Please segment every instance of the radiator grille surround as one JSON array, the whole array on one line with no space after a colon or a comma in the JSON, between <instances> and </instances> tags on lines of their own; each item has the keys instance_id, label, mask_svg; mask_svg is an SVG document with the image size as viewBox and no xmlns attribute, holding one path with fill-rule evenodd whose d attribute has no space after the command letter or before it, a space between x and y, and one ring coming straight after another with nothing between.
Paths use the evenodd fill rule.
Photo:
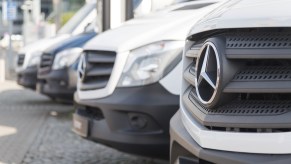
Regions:
<instances>
[{"instance_id":1,"label":"radiator grille surround","mask_svg":"<svg viewBox=\"0 0 291 164\"><path fill-rule=\"evenodd\" d=\"M93 90L105 88L110 78L114 65L116 57L116 52L108 51L85 51L83 55L85 60L84 62L86 63L86 67L84 71L84 76L82 79L80 86L80 90L85 91L89 90Z\"/></svg>"},{"instance_id":2,"label":"radiator grille surround","mask_svg":"<svg viewBox=\"0 0 291 164\"><path fill-rule=\"evenodd\" d=\"M189 40L192 45L186 48L184 55L186 66L184 63L184 81L186 85L182 94L182 102L184 106L199 122L208 127L233 128L284 128L291 129L291 62L291 31L270 31L265 32L260 30L254 31L254 30L238 32L217 34L197 41ZM208 42L212 42L217 47L221 65L220 76L221 80L218 88L218 92L212 105L208 105L202 102L197 93L197 79L199 74L199 67L197 61L201 55L203 45ZM203 39L204 44L200 44ZM272 132L277 130L269 130Z\"/></svg>"}]
</instances>

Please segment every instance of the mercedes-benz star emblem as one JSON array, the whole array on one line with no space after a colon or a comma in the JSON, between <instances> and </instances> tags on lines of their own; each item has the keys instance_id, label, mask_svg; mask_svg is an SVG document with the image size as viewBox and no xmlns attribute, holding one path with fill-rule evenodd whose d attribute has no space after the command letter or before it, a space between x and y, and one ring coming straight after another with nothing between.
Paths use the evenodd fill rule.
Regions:
<instances>
[{"instance_id":1,"label":"mercedes-benz star emblem","mask_svg":"<svg viewBox=\"0 0 291 164\"><path fill-rule=\"evenodd\" d=\"M85 74L87 65L85 55L83 54L80 59L78 67L78 73L79 77L83 82L85 79Z\"/></svg>"},{"instance_id":2,"label":"mercedes-benz star emblem","mask_svg":"<svg viewBox=\"0 0 291 164\"><path fill-rule=\"evenodd\" d=\"M198 97L203 104L207 106L213 106L213 101L217 93L218 85L219 87L220 63L219 58L217 50L215 46L212 42L206 42L203 46L200 51L200 54L197 60L196 65L196 75L195 79L196 85L196 90Z\"/></svg>"}]
</instances>

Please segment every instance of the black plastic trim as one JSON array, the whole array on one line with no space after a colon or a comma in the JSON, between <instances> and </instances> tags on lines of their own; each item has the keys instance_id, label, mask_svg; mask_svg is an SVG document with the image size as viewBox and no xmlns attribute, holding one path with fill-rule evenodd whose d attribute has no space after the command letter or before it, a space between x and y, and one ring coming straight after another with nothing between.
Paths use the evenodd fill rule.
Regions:
<instances>
[{"instance_id":1,"label":"black plastic trim","mask_svg":"<svg viewBox=\"0 0 291 164\"><path fill-rule=\"evenodd\" d=\"M104 117L102 120L96 120L86 116L90 120L91 126L89 130L89 135L87 139L106 144L123 151L135 154L153 157L164 158L169 156L169 120L178 109L179 100L179 96L170 93L158 83L153 84L139 87L121 88L116 88L112 95L104 98L92 100L81 100L76 93L75 96L75 100L77 104L77 110L84 108L89 108L92 110L101 111ZM129 120L135 116L143 118L147 121L146 126L142 127L136 127L131 124Z\"/></svg>"},{"instance_id":2,"label":"black plastic trim","mask_svg":"<svg viewBox=\"0 0 291 164\"><path fill-rule=\"evenodd\" d=\"M76 75L76 71L75 71L70 68L62 68L64 69L56 70L51 70L49 73L45 74L38 74L38 85L40 85L39 90L40 88L39 92L50 97L67 100L73 100L74 95L73 97L75 91L76 91L75 79L70 76L72 76L71 74L75 73ZM62 82L65 84L61 85L61 83Z\"/></svg>"},{"instance_id":3,"label":"black plastic trim","mask_svg":"<svg viewBox=\"0 0 291 164\"><path fill-rule=\"evenodd\" d=\"M22 86L26 88L32 89L35 90L37 81L37 68L36 66L34 67L29 67L22 71L17 73L17 83Z\"/></svg>"},{"instance_id":4,"label":"black plastic trim","mask_svg":"<svg viewBox=\"0 0 291 164\"><path fill-rule=\"evenodd\" d=\"M291 54L290 49L268 49L266 52L266 49L250 49L252 50L244 49L226 49L226 57L229 59L291 59Z\"/></svg>"},{"instance_id":5,"label":"black plastic trim","mask_svg":"<svg viewBox=\"0 0 291 164\"><path fill-rule=\"evenodd\" d=\"M246 113L240 114L229 114L219 113L217 109L217 113L215 113L216 109L211 115L207 110L209 110L205 108L196 101L192 101L188 98L192 89L193 88L189 87L182 96L182 102L184 106L195 119L205 126L225 127L229 127L252 128L291 128L291 110L283 111L283 112L275 113L267 114L263 113L245 114Z\"/></svg>"},{"instance_id":6,"label":"black plastic trim","mask_svg":"<svg viewBox=\"0 0 291 164\"><path fill-rule=\"evenodd\" d=\"M247 81L249 82L231 82L224 88L223 92L226 93L291 93L291 81L279 81L275 82L269 81L261 81L253 82Z\"/></svg>"}]
</instances>

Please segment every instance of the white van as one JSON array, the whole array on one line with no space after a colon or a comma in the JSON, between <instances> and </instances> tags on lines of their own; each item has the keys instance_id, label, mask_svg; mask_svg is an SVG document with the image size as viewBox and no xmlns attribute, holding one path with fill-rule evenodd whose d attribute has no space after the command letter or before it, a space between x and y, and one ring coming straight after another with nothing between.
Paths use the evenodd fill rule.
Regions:
<instances>
[{"instance_id":1,"label":"white van","mask_svg":"<svg viewBox=\"0 0 291 164\"><path fill-rule=\"evenodd\" d=\"M19 85L21 85L27 88L35 89L37 80L37 66L40 62L40 58L44 50L55 44L59 43L63 41L73 35L81 34L87 26L91 23L95 21L97 12L96 9L96 0L94 1L88 1L64 26L60 29L55 37L47 38L37 41L26 46L20 51L17 57L16 62L17 81Z\"/></svg>"},{"instance_id":2,"label":"white van","mask_svg":"<svg viewBox=\"0 0 291 164\"><path fill-rule=\"evenodd\" d=\"M291 163L291 75L291 14L290 9L291 1L283 0L279 1L267 0L231 0L216 9L194 25L187 37L183 57L183 72L180 102L180 109L171 120L171 164L208 163L230 164L245 163L252 163L287 164Z\"/></svg>"},{"instance_id":3,"label":"white van","mask_svg":"<svg viewBox=\"0 0 291 164\"><path fill-rule=\"evenodd\" d=\"M115 148L130 153L147 156L161 158L166 158L169 154L169 120L179 108L179 98L181 73L181 60L184 43L187 34L191 27L196 21L215 7L216 0L205 0L182 3L143 17L139 17L127 22L119 27L101 34L86 43L79 65L79 77L77 91L75 95L76 109L74 116L74 131L78 134L86 138Z\"/></svg>"}]
</instances>

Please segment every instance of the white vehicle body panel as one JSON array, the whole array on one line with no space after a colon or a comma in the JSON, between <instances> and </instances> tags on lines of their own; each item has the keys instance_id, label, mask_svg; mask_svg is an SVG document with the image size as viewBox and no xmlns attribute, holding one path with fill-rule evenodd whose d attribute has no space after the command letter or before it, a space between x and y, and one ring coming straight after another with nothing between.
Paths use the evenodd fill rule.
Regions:
<instances>
[{"instance_id":1,"label":"white vehicle body panel","mask_svg":"<svg viewBox=\"0 0 291 164\"><path fill-rule=\"evenodd\" d=\"M21 67L17 67L16 70L18 72L23 70L27 68L29 60L31 59L33 53L40 51L44 51L46 49L51 46L68 38L71 35L65 34L64 34L54 37L42 39L36 42L30 44L26 46L21 50L20 49L19 54L25 54L25 58L24 63Z\"/></svg>"},{"instance_id":2,"label":"white vehicle body panel","mask_svg":"<svg viewBox=\"0 0 291 164\"><path fill-rule=\"evenodd\" d=\"M171 12L167 10L151 14L143 17L139 17L135 19L128 21L118 28L113 29L103 33L94 38L87 43L84 47L87 50L106 50L111 51L122 52L132 50L141 46L158 41L165 40L185 40L191 26L202 17L210 11L214 9L217 5L216 4L211 6L196 10L187 10L173 11ZM203 1L203 3L210 2L216 2L214 1ZM183 25L181 28L181 24Z\"/></svg>"},{"instance_id":3,"label":"white vehicle body panel","mask_svg":"<svg viewBox=\"0 0 291 164\"><path fill-rule=\"evenodd\" d=\"M117 54L117 58L109 82L105 88L101 89L86 91L81 91L77 86L77 94L80 99L96 99L105 97L111 95L115 89L117 85L127 58L130 51L139 47L155 42L163 40L185 40L186 36L193 24L206 14L217 7L219 3L196 10L182 10L172 11L184 5L178 5L167 10L160 11L143 17L139 17L125 23L121 26L103 33L92 39L84 45L84 51L88 50L115 51ZM178 79L176 75L181 72L181 66L178 65L173 72L167 75L160 83L170 92L174 94L179 94L179 89L180 79ZM191 4L212 3L219 1L207 0L199 2L191 2ZM171 79L172 84L165 84ZM78 85L80 87L80 81Z\"/></svg>"},{"instance_id":4,"label":"white vehicle body panel","mask_svg":"<svg viewBox=\"0 0 291 164\"><path fill-rule=\"evenodd\" d=\"M270 0L265 1L259 0L234 0L226 2L216 9L210 13L206 16L193 27L189 35L191 35L211 30L220 29L236 28L265 27L291 27L291 14L290 10L291 2L290 0L278 0L274 1Z\"/></svg>"},{"instance_id":5,"label":"white vehicle body panel","mask_svg":"<svg viewBox=\"0 0 291 164\"><path fill-rule=\"evenodd\" d=\"M178 62L180 63L167 75L162 79L158 82L171 93L175 95L179 95L180 93L181 83L182 82L178 79L182 79L182 73L181 75L182 69L182 62Z\"/></svg>"}]
</instances>

